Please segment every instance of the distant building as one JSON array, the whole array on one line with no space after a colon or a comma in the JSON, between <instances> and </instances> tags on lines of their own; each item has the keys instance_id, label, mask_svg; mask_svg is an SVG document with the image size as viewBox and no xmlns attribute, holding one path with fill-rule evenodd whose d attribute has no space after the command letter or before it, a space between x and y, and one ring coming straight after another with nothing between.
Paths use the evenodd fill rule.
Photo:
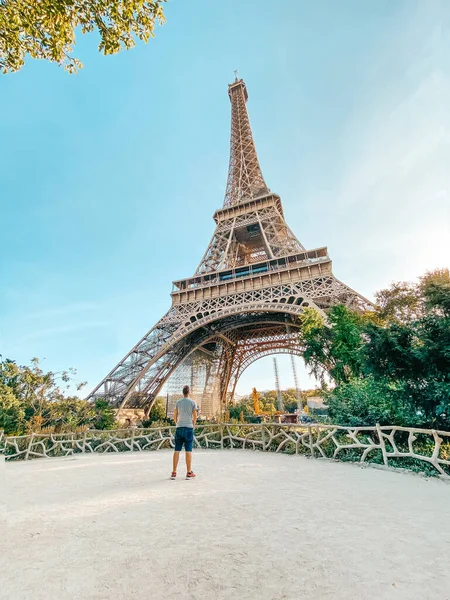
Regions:
<instances>
[{"instance_id":1,"label":"distant building","mask_svg":"<svg viewBox=\"0 0 450 600\"><path fill-rule=\"evenodd\" d=\"M325 411L328 407L325 403L323 398L319 396L312 396L308 398L307 399L307 403L308 409L317 410L321 410Z\"/></svg>"}]
</instances>

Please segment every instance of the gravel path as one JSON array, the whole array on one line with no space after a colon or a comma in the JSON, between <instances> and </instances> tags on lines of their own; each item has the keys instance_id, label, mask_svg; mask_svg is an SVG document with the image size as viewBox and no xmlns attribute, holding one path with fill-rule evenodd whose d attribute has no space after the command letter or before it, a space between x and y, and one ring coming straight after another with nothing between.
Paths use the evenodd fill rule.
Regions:
<instances>
[{"instance_id":1,"label":"gravel path","mask_svg":"<svg viewBox=\"0 0 450 600\"><path fill-rule=\"evenodd\" d=\"M169 481L171 455L169 451L84 456L3 464L1 485L6 482L6 525L3 539L1 597L20 600L107 600L201 600L324 600L450 600L450 485L421 477L291 456L238 450L234 451L197 451L193 468L198 474L196 481Z\"/></svg>"}]
</instances>

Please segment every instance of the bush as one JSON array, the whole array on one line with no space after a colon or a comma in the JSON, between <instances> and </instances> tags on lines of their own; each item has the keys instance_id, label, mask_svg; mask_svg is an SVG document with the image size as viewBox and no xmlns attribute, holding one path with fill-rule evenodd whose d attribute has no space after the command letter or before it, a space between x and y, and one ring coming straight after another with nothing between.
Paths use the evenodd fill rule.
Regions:
<instances>
[{"instance_id":1,"label":"bush","mask_svg":"<svg viewBox=\"0 0 450 600\"><path fill-rule=\"evenodd\" d=\"M93 425L94 429L105 430L110 430L114 429L118 427L114 410L112 409L107 401L99 399L95 403L94 407L96 415Z\"/></svg>"},{"instance_id":2,"label":"bush","mask_svg":"<svg viewBox=\"0 0 450 600\"><path fill-rule=\"evenodd\" d=\"M395 389L389 388L386 384L375 381L371 376L364 379L354 379L346 384L342 384L333 390L326 393L325 397L328 407L328 413L331 422L338 425L351 426L373 426L379 423L383 425L392 425L415 426L419 418L408 406L404 406Z\"/></svg>"}]
</instances>

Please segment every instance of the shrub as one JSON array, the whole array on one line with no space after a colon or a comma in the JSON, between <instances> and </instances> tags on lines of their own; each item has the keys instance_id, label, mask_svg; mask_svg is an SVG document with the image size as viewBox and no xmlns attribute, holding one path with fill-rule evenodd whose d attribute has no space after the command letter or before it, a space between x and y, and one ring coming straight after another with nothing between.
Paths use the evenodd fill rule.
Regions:
<instances>
[{"instance_id":1,"label":"shrub","mask_svg":"<svg viewBox=\"0 0 450 600\"><path fill-rule=\"evenodd\" d=\"M405 406L395 390L371 377L363 379L354 379L326 393L326 399L330 421L334 424L348 426L373 426L377 423L384 425L416 425L419 418L409 407Z\"/></svg>"}]
</instances>

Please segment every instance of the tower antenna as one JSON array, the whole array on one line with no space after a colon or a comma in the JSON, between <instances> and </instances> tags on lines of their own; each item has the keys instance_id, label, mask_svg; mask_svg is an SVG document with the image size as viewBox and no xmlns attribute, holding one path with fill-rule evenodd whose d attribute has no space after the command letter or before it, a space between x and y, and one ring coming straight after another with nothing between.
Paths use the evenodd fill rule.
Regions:
<instances>
[{"instance_id":1,"label":"tower antenna","mask_svg":"<svg viewBox=\"0 0 450 600\"><path fill-rule=\"evenodd\" d=\"M297 373L295 364L294 355L295 354L291 354L290 357L291 357L291 361L293 373L295 389L296 393L296 398L297 402L298 412L302 412L302 404L299 386L298 383Z\"/></svg>"},{"instance_id":2,"label":"tower antenna","mask_svg":"<svg viewBox=\"0 0 450 600\"><path fill-rule=\"evenodd\" d=\"M275 357L273 359L274 364L275 378L275 382L277 394L278 402L278 410L282 413L284 409L280 387L278 371L277 361Z\"/></svg>"}]
</instances>

